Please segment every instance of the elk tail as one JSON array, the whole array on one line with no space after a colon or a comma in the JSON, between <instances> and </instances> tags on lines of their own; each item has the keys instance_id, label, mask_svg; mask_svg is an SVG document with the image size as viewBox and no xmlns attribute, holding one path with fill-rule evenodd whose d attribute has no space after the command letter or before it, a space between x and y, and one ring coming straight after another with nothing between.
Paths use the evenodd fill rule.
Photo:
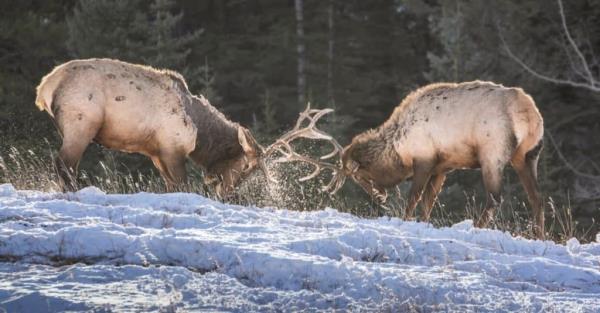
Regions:
<instances>
[{"instance_id":1,"label":"elk tail","mask_svg":"<svg viewBox=\"0 0 600 313\"><path fill-rule=\"evenodd\" d=\"M47 112L50 116L54 117L54 114L52 110L52 103L54 98L54 94L56 90L59 86L61 80L58 71L61 67L57 67L50 73L42 78L41 82L37 88L37 94L36 98L35 103L39 110Z\"/></svg>"},{"instance_id":2,"label":"elk tail","mask_svg":"<svg viewBox=\"0 0 600 313\"><path fill-rule=\"evenodd\" d=\"M515 163L520 163L526 161L527 156L533 153L539 153L543 144L543 132L544 134L543 120L532 98L521 90L517 93L516 106L515 111L520 111L521 116L513 116L513 126L515 129L516 136L521 138L512 161ZM515 127L515 124L520 124L520 125ZM523 123L523 121L527 121L527 123Z\"/></svg>"},{"instance_id":3,"label":"elk tail","mask_svg":"<svg viewBox=\"0 0 600 313\"><path fill-rule=\"evenodd\" d=\"M38 93L35 102L36 105L40 111L46 111L51 115L52 115L51 108L50 110L51 103L47 103L43 96L42 95Z\"/></svg>"}]
</instances>

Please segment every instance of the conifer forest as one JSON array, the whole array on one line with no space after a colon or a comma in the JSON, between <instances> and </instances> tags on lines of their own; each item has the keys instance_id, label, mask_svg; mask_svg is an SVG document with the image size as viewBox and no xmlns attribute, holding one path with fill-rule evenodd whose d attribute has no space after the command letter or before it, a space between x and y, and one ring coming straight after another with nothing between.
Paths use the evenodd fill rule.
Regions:
<instances>
[{"instance_id":1,"label":"conifer forest","mask_svg":"<svg viewBox=\"0 0 600 313\"><path fill-rule=\"evenodd\" d=\"M405 96L417 88L435 82L492 81L502 85L520 87L532 96L544 119L544 144L539 165L539 181L547 212L547 227L567 239L574 236L583 240L594 240L600 217L600 0L543 1L425 0L22 0L0 0L0 182L9 182L19 189L53 190L54 173L51 159L62 142L50 117L35 106L36 86L54 67L72 59L109 58L176 71L184 77L192 94L203 95L230 119L250 129L258 141L266 145L291 128L308 103L315 108L331 108L335 110L318 124L345 146L356 135L384 123ZM81 164L81 185L99 185L109 192L127 193L140 191L163 192L163 186L143 182L158 175L151 162L142 156L117 152L92 144ZM387 207L378 206L355 185L347 184L335 197L319 191L318 186L289 186L287 208L310 211L330 206L366 217L397 215L411 183L404 183L390 192L392 200ZM445 226L463 219L466 207L476 211L483 200L481 177L476 169L450 173L433 211L434 222ZM503 199L511 225L505 228L518 234L519 223L531 222L525 194L513 169L504 170ZM248 190L235 201L268 206L274 201L248 185ZM302 148L308 152L326 148L313 144ZM196 193L211 193L203 186L197 186ZM295 176L300 167L290 169L289 178Z\"/></svg>"}]
</instances>

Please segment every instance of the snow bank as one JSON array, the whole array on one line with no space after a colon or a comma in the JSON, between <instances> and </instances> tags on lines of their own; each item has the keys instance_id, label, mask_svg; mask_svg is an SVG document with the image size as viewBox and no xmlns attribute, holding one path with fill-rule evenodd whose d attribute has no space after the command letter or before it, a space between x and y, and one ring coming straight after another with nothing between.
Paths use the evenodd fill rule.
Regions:
<instances>
[{"instance_id":1,"label":"snow bank","mask_svg":"<svg viewBox=\"0 0 600 313\"><path fill-rule=\"evenodd\" d=\"M392 310L506 312L523 311L600 312L600 243L580 244L573 238L566 246L547 241L531 241L494 230L474 228L471 221L465 221L448 228L437 229L428 224L384 218L372 220L359 218L331 209L313 212L303 212L227 205L192 194L161 194L107 195L95 188L86 188L76 193L54 194L16 190L10 185L0 185L0 257L17 263L0 263L0 305L9 311L78 310L158 311L167 309L249 311L281 310L286 311L332 309L366 311ZM78 263L60 267L55 265Z\"/></svg>"}]
</instances>

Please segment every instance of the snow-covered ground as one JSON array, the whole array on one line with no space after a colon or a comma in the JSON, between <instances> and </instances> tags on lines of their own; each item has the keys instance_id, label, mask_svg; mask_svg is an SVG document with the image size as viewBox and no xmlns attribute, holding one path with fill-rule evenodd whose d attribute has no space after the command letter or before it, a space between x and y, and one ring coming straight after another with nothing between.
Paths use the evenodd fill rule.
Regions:
<instances>
[{"instance_id":1,"label":"snow-covered ground","mask_svg":"<svg viewBox=\"0 0 600 313\"><path fill-rule=\"evenodd\" d=\"M160 194L108 195L93 187L72 194L53 194L30 191L16 191L10 184L0 186L0 312L51 312L62 311L127 312L153 311L172 312L205 311L357 311L426 312L430 311L491 312L600 312L600 243L580 244L573 238L566 246L547 242L527 240L494 230L476 229L469 220L447 228L437 229L427 224L384 218L373 220L363 219L331 209L312 212L298 212L279 209L244 207L223 204L192 194Z\"/></svg>"}]
</instances>

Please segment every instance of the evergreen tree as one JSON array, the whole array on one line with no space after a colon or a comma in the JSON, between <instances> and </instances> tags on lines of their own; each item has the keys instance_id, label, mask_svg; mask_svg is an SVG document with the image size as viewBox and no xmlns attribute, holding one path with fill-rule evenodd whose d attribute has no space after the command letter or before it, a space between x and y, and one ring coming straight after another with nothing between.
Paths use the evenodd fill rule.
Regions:
<instances>
[{"instance_id":1,"label":"evergreen tree","mask_svg":"<svg viewBox=\"0 0 600 313\"><path fill-rule=\"evenodd\" d=\"M491 10L494 4L481 1L447 0L442 0L436 8L431 10L430 29L431 33L435 35L439 41L440 49L427 51L430 70L424 74L430 82L443 81L457 82L478 79L491 79L491 70L498 60L497 37L492 27L494 20ZM482 31L486 31L488 35L482 36Z\"/></svg>"},{"instance_id":2,"label":"evergreen tree","mask_svg":"<svg viewBox=\"0 0 600 313\"><path fill-rule=\"evenodd\" d=\"M41 77L54 67L58 63L66 59L66 50L63 44L66 38L66 25L63 17L73 4L68 0L56 1L0 1L0 137L3 141L0 145L0 150L10 147L12 141L17 140L28 146L36 146L32 139L52 138L55 134L54 127L48 118L42 115L33 104L35 97L35 87L40 81ZM36 149L43 149L39 145Z\"/></svg>"},{"instance_id":3,"label":"evergreen tree","mask_svg":"<svg viewBox=\"0 0 600 313\"><path fill-rule=\"evenodd\" d=\"M216 76L209 65L207 56L205 57L205 61L203 65L197 68L195 81L197 81L199 86L199 94L203 95L213 103L217 103L217 104L221 102L221 98L218 94L215 88L215 82Z\"/></svg>"},{"instance_id":4,"label":"evergreen tree","mask_svg":"<svg viewBox=\"0 0 600 313\"><path fill-rule=\"evenodd\" d=\"M143 53L137 48L147 41L146 35L135 25L146 17L141 13L135 13L143 9L141 0L79 0L73 11L73 15L67 18L69 37L67 44L73 56L77 58L106 57L115 58L132 62L143 62ZM149 28L143 31L148 32Z\"/></svg>"},{"instance_id":5,"label":"evergreen tree","mask_svg":"<svg viewBox=\"0 0 600 313\"><path fill-rule=\"evenodd\" d=\"M175 4L173 0L155 0L150 6L147 14L137 14L133 26L133 32L139 36L139 40L133 40L128 43L128 47L136 51L141 52L145 63L152 64L158 67L171 68L178 68L183 70L191 50L190 46L193 41L198 40L202 30L197 30L190 33L181 34L181 32L178 28L183 17L183 13L173 14L171 12Z\"/></svg>"},{"instance_id":6,"label":"evergreen tree","mask_svg":"<svg viewBox=\"0 0 600 313\"><path fill-rule=\"evenodd\" d=\"M199 38L201 31L182 32L178 27L183 17L183 13L175 14L171 13L175 5L174 0L155 0L151 3L139 0L80 0L72 15L68 20L69 32L69 48L75 56L80 58L95 57L107 57L116 58L126 61L151 65L156 67L172 69L182 72L191 87L198 87L200 79L198 75L205 65L193 66L188 66L191 44Z\"/></svg>"}]
</instances>

